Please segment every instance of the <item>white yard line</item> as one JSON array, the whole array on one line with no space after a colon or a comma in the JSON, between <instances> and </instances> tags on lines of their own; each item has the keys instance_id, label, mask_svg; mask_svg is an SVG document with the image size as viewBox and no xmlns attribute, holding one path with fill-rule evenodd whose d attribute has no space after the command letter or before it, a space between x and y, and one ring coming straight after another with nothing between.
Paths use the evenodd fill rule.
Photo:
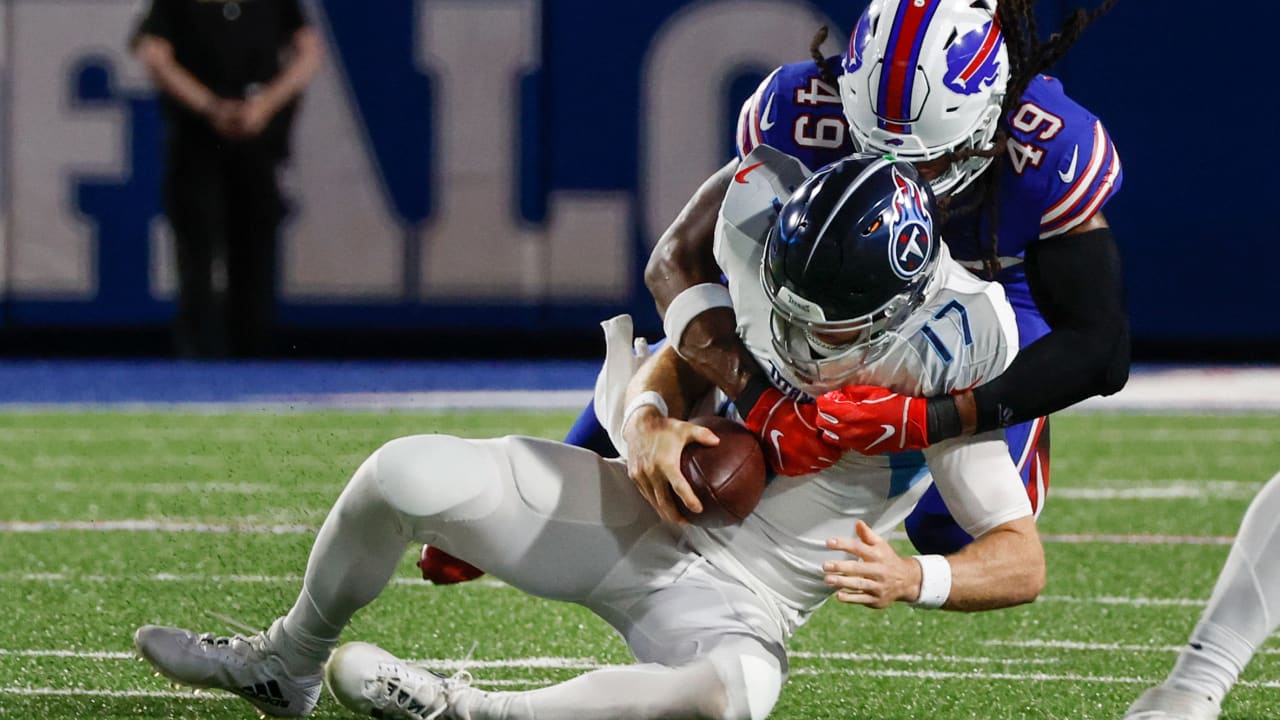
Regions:
<instances>
[{"instance_id":1,"label":"white yard line","mask_svg":"<svg viewBox=\"0 0 1280 720\"><path fill-rule=\"evenodd\" d=\"M29 582L59 584L66 583L204 583L212 586L236 584L266 584L299 585L304 577L300 575L220 575L160 573L148 575L127 575L0 572L0 582ZM1207 603L1205 598L1161 598L1108 596L1086 597L1055 595L1041 595L1035 602L1044 603L1091 604L1142 608L1147 607L1202 607ZM429 583L411 575L391 578L390 585L424 588L430 587ZM471 587L483 587L493 589L514 589L488 575L466 584Z\"/></svg>"},{"instance_id":2,"label":"white yard line","mask_svg":"<svg viewBox=\"0 0 1280 720\"><path fill-rule=\"evenodd\" d=\"M792 668L792 674L812 676L835 675L850 675L906 679L1017 682L1029 683L1064 682L1108 684L1145 685L1157 682L1160 678L1153 678L1065 673L1022 673L977 671L913 670L859 667L855 668ZM153 690L120 690L0 686L0 694L24 696L78 696L124 698L150 698L223 701L236 699L234 695L218 692L167 691ZM525 661L504 661L504 665L471 663L469 667L524 667L540 669L574 669L591 670L610 666L593 663L580 666L571 658L530 658ZM486 681L482 678L476 682L478 686L538 686L547 684L546 679L507 679ZM1242 681L1237 684L1242 687L1275 689L1280 687L1280 681ZM464 661L456 660L434 664L439 667ZM537 664L513 664L529 661Z\"/></svg>"},{"instance_id":3,"label":"white yard line","mask_svg":"<svg viewBox=\"0 0 1280 720\"><path fill-rule=\"evenodd\" d=\"M93 532L149 532L217 534L313 534L318 530L318 526L278 523L264 524L248 521L232 524L225 524L190 521L139 519L92 521L67 520L33 521L0 521L0 533L49 533L70 531ZM1229 536L1159 535L1131 534L1047 534L1042 536L1043 542L1073 544L1091 543L1131 545L1159 544L1180 545L1230 545L1233 539ZM905 539L905 535L895 532L890 535L890 539Z\"/></svg>"},{"instance_id":4,"label":"white yard line","mask_svg":"<svg viewBox=\"0 0 1280 720\"><path fill-rule=\"evenodd\" d=\"M1164 653L1181 651L1183 645L1153 645L1106 643L1097 643L1074 641L1032 640L987 640L982 644L994 647L1009 647L1039 649L1056 649L1093 652L1159 652ZM1271 655L1280 655L1280 648L1265 647L1258 650L1256 654Z\"/></svg>"},{"instance_id":5,"label":"white yard line","mask_svg":"<svg viewBox=\"0 0 1280 720\"><path fill-rule=\"evenodd\" d=\"M219 534L235 533L242 534L314 534L318 528L305 525L283 524L257 524L249 522L229 524L157 520L104 520L100 521L20 521L0 522L0 532L23 533L41 533L70 531L111 532L125 531L136 532L161 532Z\"/></svg>"},{"instance_id":6,"label":"white yard line","mask_svg":"<svg viewBox=\"0 0 1280 720\"><path fill-rule=\"evenodd\" d=\"M1157 500L1170 499L1251 499L1263 485L1263 481L1255 482L1205 480L1177 480L1154 482L1148 479L1144 481L1129 481L1119 480L1102 482L1090 487L1067 487L1053 488L1049 494L1050 500L1102 500L1125 499Z\"/></svg>"}]
</instances>

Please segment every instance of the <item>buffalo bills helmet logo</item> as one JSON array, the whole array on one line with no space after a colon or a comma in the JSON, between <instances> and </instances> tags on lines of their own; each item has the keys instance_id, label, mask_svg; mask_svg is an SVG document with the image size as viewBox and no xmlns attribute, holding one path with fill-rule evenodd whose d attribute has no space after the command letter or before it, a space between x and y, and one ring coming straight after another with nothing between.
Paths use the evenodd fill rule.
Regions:
<instances>
[{"instance_id":1,"label":"buffalo bills helmet logo","mask_svg":"<svg viewBox=\"0 0 1280 720\"><path fill-rule=\"evenodd\" d=\"M961 95L972 95L993 84L1001 71L998 55L1004 40L997 20L992 20L980 28L967 33L956 40L946 51L947 72L943 79L948 88Z\"/></svg>"},{"instance_id":2,"label":"buffalo bills helmet logo","mask_svg":"<svg viewBox=\"0 0 1280 720\"><path fill-rule=\"evenodd\" d=\"M919 273L928 263L934 253L934 241L932 220L924 190L909 178L905 177L894 168L891 174L896 187L893 197L890 240L888 249L890 265L896 275L904 279L909 279Z\"/></svg>"},{"instance_id":3,"label":"buffalo bills helmet logo","mask_svg":"<svg viewBox=\"0 0 1280 720\"><path fill-rule=\"evenodd\" d=\"M871 8L867 8L859 18L850 36L847 52L843 59L843 68L845 72L853 72L859 69L863 63L863 55L870 39L871 25L869 14Z\"/></svg>"}]
</instances>

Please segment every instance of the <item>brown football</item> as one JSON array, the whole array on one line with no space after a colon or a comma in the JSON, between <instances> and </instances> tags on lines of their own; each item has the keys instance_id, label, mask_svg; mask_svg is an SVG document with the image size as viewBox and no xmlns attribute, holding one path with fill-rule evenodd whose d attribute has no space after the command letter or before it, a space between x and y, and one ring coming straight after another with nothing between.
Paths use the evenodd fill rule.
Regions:
<instances>
[{"instance_id":1,"label":"brown football","mask_svg":"<svg viewBox=\"0 0 1280 720\"><path fill-rule=\"evenodd\" d=\"M766 483L766 465L761 447L754 433L732 420L716 416L707 416L690 419L692 423L709 428L720 438L720 445L706 446L694 443L684 447L681 460L682 471L703 505L702 513L689 512L677 498L677 504L683 515L692 522L705 527L719 527L739 523L753 511L763 495Z\"/></svg>"}]
</instances>

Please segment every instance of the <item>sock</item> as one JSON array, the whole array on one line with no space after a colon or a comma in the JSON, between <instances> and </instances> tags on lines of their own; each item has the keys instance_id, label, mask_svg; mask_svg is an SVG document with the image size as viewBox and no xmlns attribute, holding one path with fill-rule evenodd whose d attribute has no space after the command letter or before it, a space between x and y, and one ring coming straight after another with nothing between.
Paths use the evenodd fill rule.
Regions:
<instances>
[{"instance_id":1,"label":"sock","mask_svg":"<svg viewBox=\"0 0 1280 720\"><path fill-rule=\"evenodd\" d=\"M290 673L306 675L318 672L338 641L339 634L356 612L377 597L393 575L409 541L399 530L400 524L396 514L379 490L373 476L378 456L376 452L360 466L331 510L318 534L310 555L301 592L288 614L273 624L266 635L272 649L281 657Z\"/></svg>"},{"instance_id":2,"label":"sock","mask_svg":"<svg viewBox=\"0 0 1280 720\"><path fill-rule=\"evenodd\" d=\"M1185 690L1202 693L1218 704L1231 689L1257 649L1280 624L1280 568L1275 560L1280 554L1280 524L1274 520L1280 513L1280 474L1269 481L1250 504L1228 558L1204 613L1165 683Z\"/></svg>"}]
</instances>

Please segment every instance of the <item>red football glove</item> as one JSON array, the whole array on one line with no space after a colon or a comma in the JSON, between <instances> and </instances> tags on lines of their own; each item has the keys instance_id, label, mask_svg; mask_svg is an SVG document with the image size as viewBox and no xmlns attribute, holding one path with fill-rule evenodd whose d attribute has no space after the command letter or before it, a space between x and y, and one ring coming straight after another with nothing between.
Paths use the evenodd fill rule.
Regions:
<instances>
[{"instance_id":1,"label":"red football glove","mask_svg":"<svg viewBox=\"0 0 1280 720\"><path fill-rule=\"evenodd\" d=\"M769 387L760 396L745 419L744 425L762 439L766 459L777 474L788 476L804 475L832 466L841 455L840 449L822 438L816 422L817 409L813 403L801 403L785 396L775 388Z\"/></svg>"},{"instance_id":2,"label":"red football glove","mask_svg":"<svg viewBox=\"0 0 1280 720\"><path fill-rule=\"evenodd\" d=\"M448 554L437 548L424 544L418 566L422 572L423 578L437 585L455 584L472 580L484 575L484 571Z\"/></svg>"},{"instance_id":3,"label":"red football glove","mask_svg":"<svg viewBox=\"0 0 1280 720\"><path fill-rule=\"evenodd\" d=\"M826 433L828 438L844 450L854 450L864 455L873 455L925 448L929 446L927 427L927 400L898 394L884 388L865 385L853 385L824 394L817 399L817 425Z\"/></svg>"}]
</instances>

